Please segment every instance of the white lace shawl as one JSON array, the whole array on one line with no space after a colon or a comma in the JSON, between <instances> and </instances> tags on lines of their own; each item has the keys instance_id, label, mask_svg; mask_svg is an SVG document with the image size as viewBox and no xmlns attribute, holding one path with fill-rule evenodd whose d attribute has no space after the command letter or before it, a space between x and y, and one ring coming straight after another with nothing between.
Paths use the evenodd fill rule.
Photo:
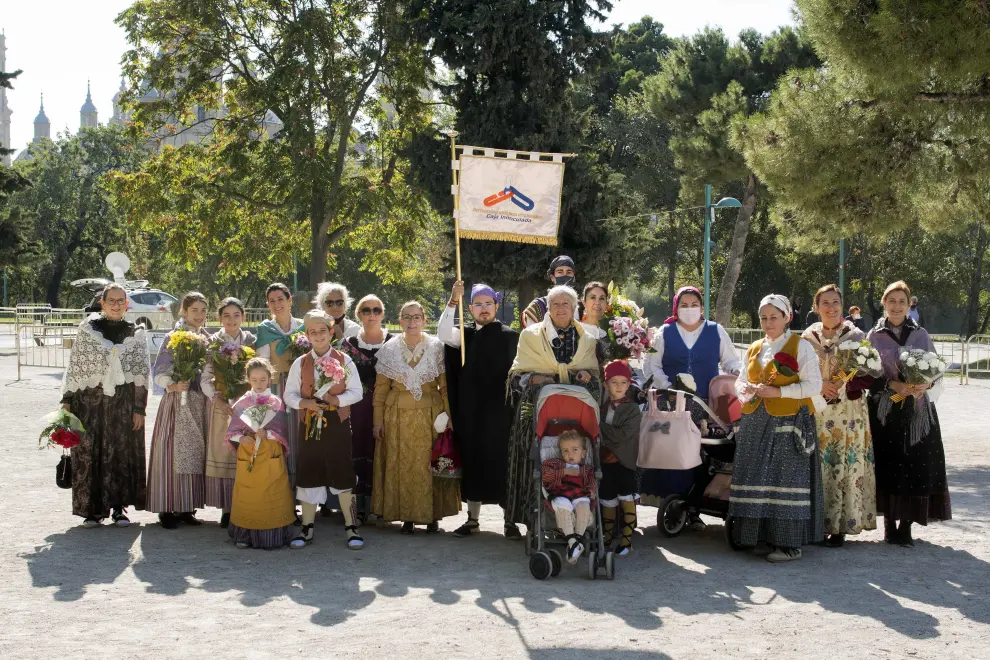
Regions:
<instances>
[{"instance_id":1,"label":"white lace shawl","mask_svg":"<svg viewBox=\"0 0 990 660\"><path fill-rule=\"evenodd\" d=\"M377 354L376 372L403 384L417 401L421 399L423 384L433 381L445 372L443 343L438 339L424 334L423 342L426 346L422 358L411 368L406 361L404 355L406 349L404 339L399 335L386 342Z\"/></svg>"},{"instance_id":2,"label":"white lace shawl","mask_svg":"<svg viewBox=\"0 0 990 660\"><path fill-rule=\"evenodd\" d=\"M133 336L127 338L120 344L114 344L92 326L92 321L99 318L99 314L93 314L81 322L69 358L69 363L63 379L63 392L73 392L102 386L104 396L113 396L117 386L131 382L140 387L147 387L150 371L150 362L144 326L138 326Z\"/></svg>"}]
</instances>

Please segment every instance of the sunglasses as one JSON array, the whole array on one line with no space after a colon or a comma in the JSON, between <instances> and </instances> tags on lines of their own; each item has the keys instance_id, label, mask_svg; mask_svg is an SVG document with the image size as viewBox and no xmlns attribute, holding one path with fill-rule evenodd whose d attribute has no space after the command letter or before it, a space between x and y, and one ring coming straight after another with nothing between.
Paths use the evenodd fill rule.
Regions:
<instances>
[{"instance_id":1,"label":"sunglasses","mask_svg":"<svg viewBox=\"0 0 990 660\"><path fill-rule=\"evenodd\" d=\"M380 307L365 307L360 310L360 314L373 314L377 315L383 313L383 309Z\"/></svg>"},{"instance_id":2,"label":"sunglasses","mask_svg":"<svg viewBox=\"0 0 990 660\"><path fill-rule=\"evenodd\" d=\"M345 302L344 300L324 300L324 305L328 307L343 307Z\"/></svg>"}]
</instances>

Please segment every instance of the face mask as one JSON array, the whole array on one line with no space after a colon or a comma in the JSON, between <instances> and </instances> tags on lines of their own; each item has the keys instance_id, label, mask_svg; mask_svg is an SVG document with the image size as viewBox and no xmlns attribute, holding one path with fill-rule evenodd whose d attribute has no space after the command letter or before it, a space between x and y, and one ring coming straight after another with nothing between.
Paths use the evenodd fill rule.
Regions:
<instances>
[{"instance_id":1,"label":"face mask","mask_svg":"<svg viewBox=\"0 0 990 660\"><path fill-rule=\"evenodd\" d=\"M696 323L701 319L702 313L701 308L695 307L690 308L683 308L678 310L678 319L687 325L692 325Z\"/></svg>"},{"instance_id":2,"label":"face mask","mask_svg":"<svg viewBox=\"0 0 990 660\"><path fill-rule=\"evenodd\" d=\"M556 285L568 285L574 282L574 278L570 276L558 276L554 278L554 280Z\"/></svg>"},{"instance_id":3,"label":"face mask","mask_svg":"<svg viewBox=\"0 0 990 660\"><path fill-rule=\"evenodd\" d=\"M853 320L857 320L861 318L861 315L859 314L853 314L852 317Z\"/></svg>"}]
</instances>

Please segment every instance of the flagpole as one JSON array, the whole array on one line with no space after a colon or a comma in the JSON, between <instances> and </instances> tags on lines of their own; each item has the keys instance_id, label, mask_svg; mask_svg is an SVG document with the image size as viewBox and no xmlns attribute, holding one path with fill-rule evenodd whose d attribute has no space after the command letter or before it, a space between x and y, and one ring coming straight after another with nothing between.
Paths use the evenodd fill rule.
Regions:
<instances>
[{"instance_id":1,"label":"flagpole","mask_svg":"<svg viewBox=\"0 0 990 660\"><path fill-rule=\"evenodd\" d=\"M451 152L452 190L454 197L454 215L456 274L457 281L462 281L459 224L459 182L458 169L455 169L454 163L458 161L456 151L456 138L459 133L453 129L442 132L450 138ZM460 347L462 367L466 360L466 350L464 330L465 326L463 303L463 294L458 300Z\"/></svg>"}]
</instances>

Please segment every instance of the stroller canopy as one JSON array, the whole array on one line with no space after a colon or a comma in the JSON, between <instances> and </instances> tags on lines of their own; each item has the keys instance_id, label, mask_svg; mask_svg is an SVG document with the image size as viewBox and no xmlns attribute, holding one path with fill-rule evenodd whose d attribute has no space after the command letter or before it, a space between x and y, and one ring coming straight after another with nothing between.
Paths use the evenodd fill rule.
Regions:
<instances>
[{"instance_id":1,"label":"stroller canopy","mask_svg":"<svg viewBox=\"0 0 990 660\"><path fill-rule=\"evenodd\" d=\"M599 408L596 401L587 390L582 387L573 385L548 385L543 387L539 394L536 406L537 421L536 426L536 433L539 438L545 435L558 435L565 429L579 429L589 438L596 440L599 435Z\"/></svg>"}]
</instances>

